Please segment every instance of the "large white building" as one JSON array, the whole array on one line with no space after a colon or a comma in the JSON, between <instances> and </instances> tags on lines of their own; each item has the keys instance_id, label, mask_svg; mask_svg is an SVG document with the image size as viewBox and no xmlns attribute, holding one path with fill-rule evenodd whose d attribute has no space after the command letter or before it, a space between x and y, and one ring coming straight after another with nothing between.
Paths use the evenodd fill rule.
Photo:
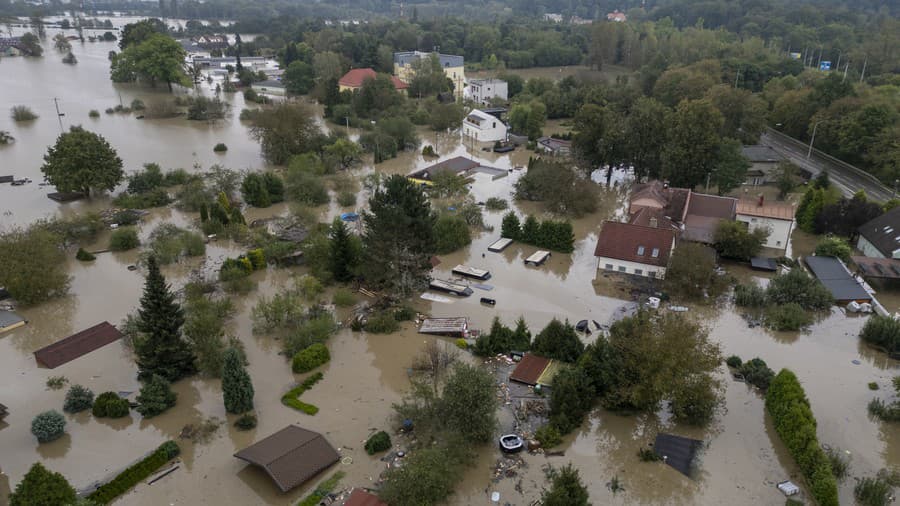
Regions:
<instances>
[{"instance_id":1,"label":"large white building","mask_svg":"<svg viewBox=\"0 0 900 506\"><path fill-rule=\"evenodd\" d=\"M462 132L465 139L472 140L479 142L490 142L503 141L507 140L507 126L497 117L474 108L466 117L463 122Z\"/></svg>"},{"instance_id":2,"label":"large white building","mask_svg":"<svg viewBox=\"0 0 900 506\"><path fill-rule=\"evenodd\" d=\"M479 104L488 105L492 99L497 98L504 101L508 100L508 86L507 82L499 79L490 78L488 79L470 79L468 83L468 89L471 100Z\"/></svg>"},{"instance_id":3,"label":"large white building","mask_svg":"<svg viewBox=\"0 0 900 506\"><path fill-rule=\"evenodd\" d=\"M795 209L793 205L785 203L765 203L763 196L756 200L738 200L735 220L746 223L751 231L760 228L769 230L769 235L764 247L771 248L785 251L793 229Z\"/></svg>"}]
</instances>

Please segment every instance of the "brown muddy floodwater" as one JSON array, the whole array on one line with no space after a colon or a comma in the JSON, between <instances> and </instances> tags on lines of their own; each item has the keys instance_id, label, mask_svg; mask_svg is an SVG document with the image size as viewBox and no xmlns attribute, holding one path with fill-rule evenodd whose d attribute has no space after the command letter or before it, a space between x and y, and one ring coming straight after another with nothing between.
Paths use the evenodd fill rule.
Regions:
<instances>
[{"instance_id":1,"label":"brown muddy floodwater","mask_svg":"<svg viewBox=\"0 0 900 506\"><path fill-rule=\"evenodd\" d=\"M0 430L0 505L35 460L65 475L78 489L119 471L167 439L177 439L183 427L214 417L227 422L206 444L181 441L183 467L152 486L142 483L115 503L126 505L195 504L292 504L315 487L316 481L339 469L347 472L341 486L369 486L384 468L384 463L365 454L362 441L376 429L393 429L392 406L409 388L407 369L414 355L433 337L418 335L410 323L394 335L370 335L342 330L328 342L333 360L322 368L325 378L302 397L322 410L310 417L281 405L280 396L301 378L293 374L275 338L253 334L250 311L260 296L278 292L293 272L273 269L255 274L259 287L247 296L235 298L237 314L228 330L245 344L260 426L248 432L235 432L223 406L219 381L198 377L176 383L178 405L160 416L145 421L135 412L122 420L97 420L88 414L68 415L67 436L40 446L30 433L30 421L38 412L61 408L65 390L46 390L46 378L60 374L97 392L139 390L133 358L123 343L112 344L51 371L37 367L32 351L105 319L115 324L137 306L143 282L141 272L128 271L138 252L100 254L93 263L68 262L73 279L71 296L21 311L30 324L0 336L0 401L11 409ZM488 505L491 492L501 492L501 504L530 505L546 483L542 466L573 463L580 471L595 504L784 504L774 483L791 478L799 481L796 468L771 428L760 394L724 376L726 405L709 428L693 428L674 423L664 413L625 417L597 409L581 429L566 438L562 456L522 455L525 465L516 475L493 482L495 463L502 458L495 444L480 448L477 465L469 470L449 505ZM20 188L0 184L0 226L25 224L44 216L104 208L107 199L59 205L44 197L51 189L39 186L41 157L60 132L52 99L59 97L64 126L81 124L106 136L132 172L151 160L169 168L220 163L236 170L265 168L257 146L236 116L244 104L240 94L224 97L232 103L232 117L213 124L175 120L136 120L133 115L104 115L92 120L87 113L136 98L151 101L164 93L109 83L106 53L117 48L111 43L73 44L79 64L64 66L51 48L42 59L5 58L0 63L0 129L12 132L18 142L0 149L0 173L32 178L35 182ZM866 319L834 310L805 333L775 333L748 327L730 303L691 310L728 354L764 358L773 369L790 366L804 383L817 419L820 441L850 452L853 476L869 475L886 466L900 471L900 426L869 420L865 404L876 395L886 396L890 378L898 373L898 363L861 345L856 335ZM502 212L485 212L485 221L494 231L477 233L470 248L442 257L434 275L444 278L458 262L491 270L495 308L478 304L479 293L447 303L414 300L416 309L441 316L469 316L473 327L486 329L495 315L510 324L521 314L535 331L554 318L608 320L631 298L628 285L615 278L597 277L593 253L601 220L622 213L623 194L612 189L605 193L599 213L573 221L577 245L572 255L554 254L543 267L525 267L522 260L537 249L517 243L501 253L487 253L487 246L498 237ZM291 423L323 432L347 459L313 481L287 494L280 494L266 475L231 456L238 450ZM512 186L529 156L523 149L502 156L460 143L459 136L422 131L423 143L434 144L442 159L463 154L512 172L500 180L477 174L471 193L478 202L495 195L511 200ZM706 441L696 482L659 463L640 463L636 454L661 430ZM404 152L398 159L354 171L357 178L373 170L402 174L434 162ZM197 217L169 208L153 211L140 228L143 239L162 221L191 227ZM178 289L204 260L195 259L163 269L170 283ZM225 241L209 244L205 268L242 251L238 245ZM29 105L42 117L29 125L13 124L5 111L15 104ZM766 277L740 266L726 266L738 279L765 282ZM287 213L287 205L248 211L249 219ZM852 478L841 484L841 503L852 503ZM318 209L324 221L343 211L335 203ZM512 429L511 416L503 409L500 432ZM809 250L808 240L800 235L793 255ZM230 150L223 156L211 152L216 142L225 142ZM515 204L520 212L540 213L539 205ZM624 489L615 494L606 485L616 476ZM895 312L900 301L888 294L886 305ZM877 380L882 390L872 393L865 384ZM106 237L100 237L95 248L105 246Z\"/></svg>"}]
</instances>

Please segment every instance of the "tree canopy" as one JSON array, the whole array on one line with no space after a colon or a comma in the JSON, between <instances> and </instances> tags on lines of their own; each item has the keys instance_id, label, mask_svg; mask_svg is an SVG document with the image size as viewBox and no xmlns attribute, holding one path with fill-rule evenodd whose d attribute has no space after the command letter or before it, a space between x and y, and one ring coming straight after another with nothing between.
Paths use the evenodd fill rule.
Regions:
<instances>
[{"instance_id":1,"label":"tree canopy","mask_svg":"<svg viewBox=\"0 0 900 506\"><path fill-rule=\"evenodd\" d=\"M154 86L159 82L165 83L171 92L173 83L189 87L191 81L186 72L184 63L186 52L179 43L167 35L159 33L151 33L139 42L130 44L120 53L111 60L111 79L115 82L128 82L141 81Z\"/></svg>"},{"instance_id":2,"label":"tree canopy","mask_svg":"<svg viewBox=\"0 0 900 506\"><path fill-rule=\"evenodd\" d=\"M123 165L114 148L100 135L76 126L59 136L54 146L50 147L44 157L44 163L41 169L46 181L52 184L61 192L81 192L88 194L92 191L112 191L124 178Z\"/></svg>"}]
</instances>

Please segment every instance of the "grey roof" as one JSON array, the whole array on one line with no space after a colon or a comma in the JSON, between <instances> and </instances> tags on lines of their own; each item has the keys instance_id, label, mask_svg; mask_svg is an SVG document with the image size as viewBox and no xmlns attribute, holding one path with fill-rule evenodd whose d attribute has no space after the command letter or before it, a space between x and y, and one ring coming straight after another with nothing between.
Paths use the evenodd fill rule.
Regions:
<instances>
[{"instance_id":1,"label":"grey roof","mask_svg":"<svg viewBox=\"0 0 900 506\"><path fill-rule=\"evenodd\" d=\"M22 317L15 313L10 311L0 310L0 329L12 326L21 322L26 321Z\"/></svg>"},{"instance_id":2,"label":"grey roof","mask_svg":"<svg viewBox=\"0 0 900 506\"><path fill-rule=\"evenodd\" d=\"M858 230L861 236L863 237L878 249L884 256L889 258L893 257L893 252L900 249L900 207L896 207L882 215L860 226Z\"/></svg>"},{"instance_id":3,"label":"grey roof","mask_svg":"<svg viewBox=\"0 0 900 506\"><path fill-rule=\"evenodd\" d=\"M394 52L394 63L402 66L406 66L419 59L430 56L432 53L428 52L412 51L405 52ZM452 55L438 53L440 63L442 67L460 67L464 65L464 56Z\"/></svg>"},{"instance_id":4,"label":"grey roof","mask_svg":"<svg viewBox=\"0 0 900 506\"><path fill-rule=\"evenodd\" d=\"M807 256L804 260L817 279L830 291L837 302L860 301L869 301L873 298L850 273L844 264L838 258L826 256Z\"/></svg>"},{"instance_id":5,"label":"grey roof","mask_svg":"<svg viewBox=\"0 0 900 506\"><path fill-rule=\"evenodd\" d=\"M658 434L654 443L654 452L670 466L677 470L686 476L690 477L696 464L695 461L698 450L704 445L702 441L670 434Z\"/></svg>"},{"instance_id":6,"label":"grey roof","mask_svg":"<svg viewBox=\"0 0 900 506\"><path fill-rule=\"evenodd\" d=\"M320 472L337 462L341 457L323 435L294 425L289 425L283 429L234 454L235 457L263 468L271 477L282 492L286 492L307 481Z\"/></svg>"},{"instance_id":7,"label":"grey roof","mask_svg":"<svg viewBox=\"0 0 900 506\"><path fill-rule=\"evenodd\" d=\"M750 162L762 162L777 163L784 159L783 157L770 147L762 145L752 145L748 146L743 146L741 152Z\"/></svg>"}]
</instances>

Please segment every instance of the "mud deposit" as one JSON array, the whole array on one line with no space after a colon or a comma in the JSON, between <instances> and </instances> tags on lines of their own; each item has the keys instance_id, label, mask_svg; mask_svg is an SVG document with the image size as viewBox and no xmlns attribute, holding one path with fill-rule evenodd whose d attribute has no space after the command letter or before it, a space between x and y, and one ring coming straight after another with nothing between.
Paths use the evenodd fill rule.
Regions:
<instances>
[{"instance_id":1,"label":"mud deposit","mask_svg":"<svg viewBox=\"0 0 900 506\"><path fill-rule=\"evenodd\" d=\"M77 489L117 472L168 439L178 439L184 427L214 417L225 422L206 442L181 441L183 466L154 485L142 483L115 503L126 505L193 504L293 504L336 469L347 473L340 486L370 486L386 464L364 452L362 443L375 429L393 429L392 409L409 387L407 371L413 356L432 338L417 334L411 323L392 336L341 331L328 342L333 360L322 368L325 378L303 397L322 411L312 417L281 405L280 396L304 376L293 374L277 340L251 332L250 310L261 295L272 295L287 281L292 271L271 269L254 275L260 286L246 297L234 297L237 314L228 331L244 342L254 386L258 428L237 433L224 409L219 381L197 377L177 383L178 403L172 410L146 421L135 412L122 420L100 420L85 413L67 416L67 436L40 446L30 432L30 421L38 412L61 408L65 390L46 390L46 378L61 375L96 392L139 390L130 350L119 341L53 370L37 367L32 351L104 320L117 324L137 305L143 282L141 271L127 271L138 253L101 253L93 264L70 261L71 296L20 311L30 324L0 336L0 400L11 412L0 425L0 502L36 460L65 475ZM801 479L774 432L758 393L724 375L727 403L709 428L677 425L664 415L622 416L597 409L581 429L567 437L558 456L522 453L514 469L495 480L495 466L502 456L495 445L484 446L449 504L489 504L491 492L500 491L502 504L530 505L546 483L542 466L572 463L579 468L595 504L784 504L775 482ZM107 55L114 43L73 44L76 66L63 65L50 47L42 59L5 58L0 64L0 84L4 90L0 126L17 137L14 144L0 148L2 172L35 180L22 188L0 185L0 223L4 227L26 224L44 216L105 208L108 198L62 205L45 198L51 188L39 186L41 156L60 133L51 98L60 97L64 126L80 124L107 137L132 172L151 160L169 168L220 163L235 170L265 168L245 125L236 119L244 100L238 93L227 98L232 104L231 118L212 124L183 120L137 120L131 115L104 115L92 120L87 113L139 97L149 102L163 93L109 83ZM900 364L862 345L856 335L866 320L835 309L805 333L775 333L749 327L730 304L691 310L722 345L724 354L764 358L774 370L790 366L804 384L818 422L819 440L852 454L852 476L870 475L884 466L900 471L900 426L870 420L865 406L874 395L883 395ZM491 270L495 307L481 306L479 288L472 297L443 303L414 300L416 309L441 316L469 316L473 328L487 329L494 315L510 324L522 314L534 332L553 318L608 320L631 298L629 285L616 278L597 276L593 252L601 220L621 212L623 194L608 190L600 212L574 221L577 248L571 255L555 254L542 267L525 267L523 259L538 249L516 243L500 254L487 252L487 246L498 238L502 212L485 212L485 222L496 230L478 233L469 248L441 258L434 276L446 279L458 263ZM236 451L292 423L324 433L345 459L326 473L287 494L280 494L268 476L232 456ZM442 159L463 154L512 171L500 180L479 174L471 192L477 202L496 195L507 199L529 156L523 149L501 156L462 144L457 136L420 131L423 143L434 144ZM641 463L636 454L659 430L700 439L706 444L695 481L660 463ZM396 159L356 170L357 177L373 170L401 174L432 163L406 152ZM142 239L161 221L190 227L197 218L170 208L153 211L141 226ZM41 117L30 125L13 125L6 112L15 103L31 106ZM163 269L174 288L180 288L200 260ZM208 245L207 266L242 250L226 241ZM841 484L841 503L852 503L852 478ZM287 211L286 206L250 211L253 219ZM755 278L759 275L740 266L727 266L739 279ZM322 220L342 211L334 204L319 209ZM513 423L504 405L500 431L506 433ZM900 299L888 294L883 303L896 312ZM211 152L217 141L230 146L225 156ZM607 484L616 477L624 490L614 493ZM528 203L518 206L522 212L539 212L539 207ZM865 385L877 380L882 390L872 393ZM796 250L808 249L808 238L802 238Z\"/></svg>"}]
</instances>

